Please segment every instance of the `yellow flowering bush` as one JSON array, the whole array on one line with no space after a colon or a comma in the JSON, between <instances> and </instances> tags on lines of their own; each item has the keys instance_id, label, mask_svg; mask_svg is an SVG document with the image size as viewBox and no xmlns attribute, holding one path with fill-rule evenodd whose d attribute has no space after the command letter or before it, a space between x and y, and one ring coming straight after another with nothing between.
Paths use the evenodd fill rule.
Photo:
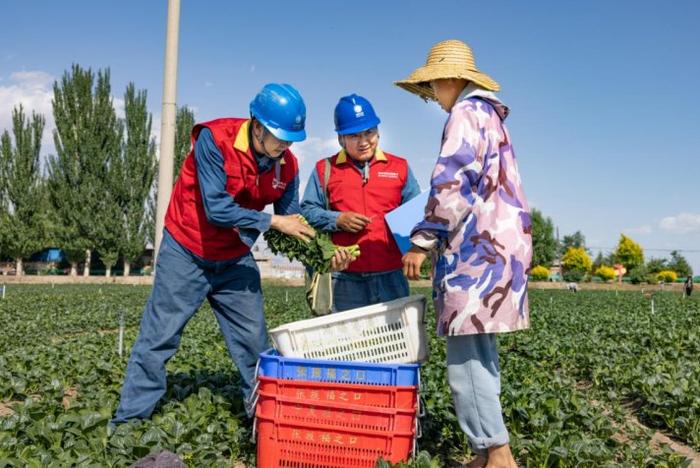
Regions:
<instances>
[{"instance_id":1,"label":"yellow flowering bush","mask_svg":"<svg viewBox=\"0 0 700 468\"><path fill-rule=\"evenodd\" d=\"M604 281L609 281L615 279L616 273L613 268L608 266L602 265L595 271L595 275Z\"/></svg>"},{"instance_id":2,"label":"yellow flowering bush","mask_svg":"<svg viewBox=\"0 0 700 468\"><path fill-rule=\"evenodd\" d=\"M530 276L533 281L547 281L549 277L549 273L550 273L548 268L544 266L538 265L531 269Z\"/></svg>"},{"instance_id":3,"label":"yellow flowering bush","mask_svg":"<svg viewBox=\"0 0 700 468\"><path fill-rule=\"evenodd\" d=\"M656 275L658 280L663 282L666 283L672 283L676 281L678 276L677 277L677 273L674 271L668 270L663 270Z\"/></svg>"}]
</instances>

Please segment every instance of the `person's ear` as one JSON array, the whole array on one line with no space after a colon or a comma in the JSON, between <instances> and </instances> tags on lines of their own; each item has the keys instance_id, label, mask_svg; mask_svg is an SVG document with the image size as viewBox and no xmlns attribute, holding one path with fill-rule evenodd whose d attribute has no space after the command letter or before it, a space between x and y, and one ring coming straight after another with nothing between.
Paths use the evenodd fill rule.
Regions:
<instances>
[{"instance_id":1,"label":"person's ear","mask_svg":"<svg viewBox=\"0 0 700 468\"><path fill-rule=\"evenodd\" d=\"M253 127L252 132L254 139L258 141L259 143L262 139L263 133L262 129L262 125L258 121L254 119L252 122Z\"/></svg>"}]
</instances>

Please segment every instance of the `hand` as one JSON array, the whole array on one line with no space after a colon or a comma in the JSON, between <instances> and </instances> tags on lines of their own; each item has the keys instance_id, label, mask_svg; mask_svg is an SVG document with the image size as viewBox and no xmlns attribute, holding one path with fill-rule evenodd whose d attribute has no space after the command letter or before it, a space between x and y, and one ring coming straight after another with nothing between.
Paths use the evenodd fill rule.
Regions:
<instances>
[{"instance_id":1,"label":"hand","mask_svg":"<svg viewBox=\"0 0 700 468\"><path fill-rule=\"evenodd\" d=\"M315 236L315 231L303 219L300 215L272 215L271 223L270 227L285 234L293 236L303 241L308 242L311 238Z\"/></svg>"},{"instance_id":2,"label":"hand","mask_svg":"<svg viewBox=\"0 0 700 468\"><path fill-rule=\"evenodd\" d=\"M353 212L341 212L336 221L337 227L344 231L354 233L361 232L371 220L370 218L361 214Z\"/></svg>"},{"instance_id":3,"label":"hand","mask_svg":"<svg viewBox=\"0 0 700 468\"><path fill-rule=\"evenodd\" d=\"M425 252L414 245L402 258L404 275L410 280L416 280L420 279L420 272L421 266L427 256Z\"/></svg>"},{"instance_id":4,"label":"hand","mask_svg":"<svg viewBox=\"0 0 700 468\"><path fill-rule=\"evenodd\" d=\"M341 248L337 250L331 260L331 271L335 272L342 271L348 268L351 262L355 260L355 257L349 254L346 250Z\"/></svg>"}]
</instances>

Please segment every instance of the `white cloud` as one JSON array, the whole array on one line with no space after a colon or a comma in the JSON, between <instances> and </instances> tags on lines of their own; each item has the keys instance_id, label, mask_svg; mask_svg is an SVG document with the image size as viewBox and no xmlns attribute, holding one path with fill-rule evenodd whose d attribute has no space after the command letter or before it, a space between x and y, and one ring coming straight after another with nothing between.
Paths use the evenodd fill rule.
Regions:
<instances>
[{"instance_id":1,"label":"white cloud","mask_svg":"<svg viewBox=\"0 0 700 468\"><path fill-rule=\"evenodd\" d=\"M314 163L318 160L325 157L331 156L339 150L339 146L336 137L329 138L311 137L307 137L307 139L292 146L292 151L297 157L301 167L307 161Z\"/></svg>"},{"instance_id":2,"label":"white cloud","mask_svg":"<svg viewBox=\"0 0 700 468\"><path fill-rule=\"evenodd\" d=\"M296 143L290 148L299 161L300 175L300 195L302 197L310 174L316 162L322 158L328 157L338 152L340 148L337 141L337 137L324 138L316 137L308 137L302 142Z\"/></svg>"},{"instance_id":3,"label":"white cloud","mask_svg":"<svg viewBox=\"0 0 700 468\"><path fill-rule=\"evenodd\" d=\"M648 235L652 233L652 227L649 225L644 225L636 227L622 229L625 234L634 235Z\"/></svg>"},{"instance_id":4,"label":"white cloud","mask_svg":"<svg viewBox=\"0 0 700 468\"><path fill-rule=\"evenodd\" d=\"M52 86L55 79L52 75L42 71L21 71L10 74L8 81L3 80L4 85L0 87L0 131L6 130L11 131L12 121L12 110L21 104L27 114L31 115L32 111L42 115L47 119L42 141L43 154L55 152L52 135L55 126L53 118L51 101L53 96Z\"/></svg>"},{"instance_id":5,"label":"white cloud","mask_svg":"<svg viewBox=\"0 0 700 468\"><path fill-rule=\"evenodd\" d=\"M10 75L10 80L20 83L27 88L44 90L51 87L55 79L52 75L42 71L18 71L20 72L15 72Z\"/></svg>"},{"instance_id":6,"label":"white cloud","mask_svg":"<svg viewBox=\"0 0 700 468\"><path fill-rule=\"evenodd\" d=\"M124 119L125 117L125 102L123 98L113 97L112 100L114 109L116 114L119 119Z\"/></svg>"},{"instance_id":7,"label":"white cloud","mask_svg":"<svg viewBox=\"0 0 700 468\"><path fill-rule=\"evenodd\" d=\"M676 234L686 234L694 232L700 232L700 214L688 213L680 213L680 214L663 218L659 224L660 228L665 231Z\"/></svg>"},{"instance_id":8,"label":"white cloud","mask_svg":"<svg viewBox=\"0 0 700 468\"><path fill-rule=\"evenodd\" d=\"M214 83L210 81L205 81L204 86L206 87L210 87L214 86Z\"/></svg>"},{"instance_id":9,"label":"white cloud","mask_svg":"<svg viewBox=\"0 0 700 468\"><path fill-rule=\"evenodd\" d=\"M27 115L35 112L44 116L46 120L46 124L42 140L42 155L55 154L55 149L53 138L53 132L55 128L52 105L54 76L42 71L20 71L11 74L8 80L2 80L5 85L0 85L0 131L6 130L11 131L12 121L12 110L22 104ZM113 97L113 104L118 118L124 118L124 99L119 97ZM154 134L159 134L160 130L159 120L156 128L154 117Z\"/></svg>"}]
</instances>

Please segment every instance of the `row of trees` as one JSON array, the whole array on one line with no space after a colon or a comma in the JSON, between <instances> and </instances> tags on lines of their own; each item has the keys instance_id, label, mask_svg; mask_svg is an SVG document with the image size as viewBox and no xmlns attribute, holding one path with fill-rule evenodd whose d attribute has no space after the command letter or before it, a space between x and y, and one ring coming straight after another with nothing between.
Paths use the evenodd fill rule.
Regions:
<instances>
[{"instance_id":1,"label":"row of trees","mask_svg":"<svg viewBox=\"0 0 700 468\"><path fill-rule=\"evenodd\" d=\"M49 155L43 165L40 154L46 118L33 112L29 117L21 105L12 111L12 131L5 129L0 137L0 258L9 257L15 260L17 273L22 275L23 259L47 247L60 247L71 265L71 275L76 275L78 263L85 262L84 275L89 275L91 252L97 250L105 266L107 276L120 257L123 261L124 274L128 276L131 265L143 252L147 242L153 242L155 232L156 146L152 133L152 116L147 107L147 92L129 84L124 93L124 118L118 118L112 97L109 70L92 71L74 64L53 87L52 109L56 127L52 134L57 154ZM533 265L549 267L560 257L565 274L574 279L603 267L622 263L633 277L640 278L668 269L684 277L693 274L686 260L677 252L672 252L670 259L652 259L645 263L641 247L623 235L618 246L607 258L600 254L593 262L585 245L585 237L579 232L564 237L560 243L555 237L553 221L534 208L532 212ZM186 106L177 111L174 170L176 174L190 148L190 131L194 123L194 115Z\"/></svg>"},{"instance_id":2,"label":"row of trees","mask_svg":"<svg viewBox=\"0 0 700 468\"><path fill-rule=\"evenodd\" d=\"M651 258L645 262L644 252L641 246L629 237L622 234L616 247L607 256L600 252L595 259L590 258L590 250L586 247L585 236L579 231L565 237L559 242L555 236L553 220L543 215L539 210L533 209L531 214L532 222L534 276L544 279L548 276L550 267L560 258L564 279L568 281L579 281L593 274L605 280L615 278L615 271L613 265L622 264L626 270L627 275L633 283L664 281L674 281L676 277L687 277L693 274L692 269L685 258L677 251L670 251L670 258Z\"/></svg>"},{"instance_id":3,"label":"row of trees","mask_svg":"<svg viewBox=\"0 0 700 468\"><path fill-rule=\"evenodd\" d=\"M0 256L15 259L18 276L23 272L23 259L47 247L60 247L71 265L71 275L77 275L77 264L85 262L84 275L89 275L91 251L97 251L105 265L107 277L119 258L123 258L124 276L129 274L130 266L144 251L146 244L154 239L155 217L156 145L152 130L152 116L147 107L147 92L129 84L124 92L124 118L118 118L111 93L109 70L100 70L96 73L74 64L53 87L52 107L56 128L52 133L57 154L50 154L43 164L40 156L45 117L32 112L29 117L21 105L13 110L11 132L6 129L0 138ZM178 109L176 144L176 172L189 149L189 134L195 117L187 107Z\"/></svg>"}]
</instances>

